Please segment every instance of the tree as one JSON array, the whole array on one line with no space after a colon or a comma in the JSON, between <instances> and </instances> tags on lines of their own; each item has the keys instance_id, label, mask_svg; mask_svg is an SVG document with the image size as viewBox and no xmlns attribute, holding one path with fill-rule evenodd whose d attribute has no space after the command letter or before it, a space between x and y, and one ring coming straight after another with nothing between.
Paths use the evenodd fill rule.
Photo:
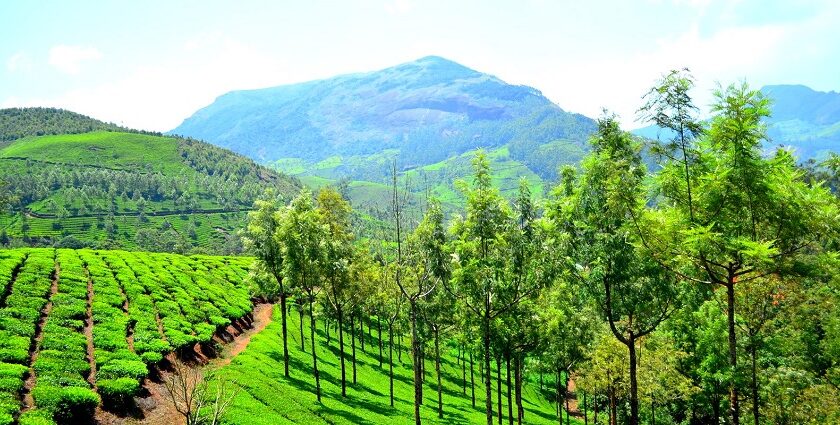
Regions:
<instances>
[{"instance_id":1,"label":"tree","mask_svg":"<svg viewBox=\"0 0 840 425\"><path fill-rule=\"evenodd\" d=\"M324 259L326 231L313 205L311 192L304 188L284 212L282 222L276 234L279 243L282 248L283 262L283 274L291 285L299 289L303 300L308 306L312 361L313 365L313 376L315 381L316 397L320 403L321 397L320 377L318 369L317 344L315 336L316 324L313 306L317 297L321 290L323 281L322 268ZM302 333L300 342L304 344Z\"/></svg>"},{"instance_id":2,"label":"tree","mask_svg":"<svg viewBox=\"0 0 840 425\"><path fill-rule=\"evenodd\" d=\"M454 324L453 317L455 299L444 288L444 282L450 278L449 274L450 262L446 245L447 237L443 222L443 212L439 202L435 199L431 199L426 213L420 224L412 235L409 244L415 246L427 273L436 283L420 308L421 314L431 330L434 339L435 367L437 382L438 406L438 417L443 419L442 384L440 366L440 337Z\"/></svg>"},{"instance_id":3,"label":"tree","mask_svg":"<svg viewBox=\"0 0 840 425\"><path fill-rule=\"evenodd\" d=\"M710 129L697 143L694 162L689 164L693 197L691 205L681 193L685 193L684 163L667 159L656 179L656 190L661 195L656 210L648 218L637 222L644 244L659 262L688 279L725 288L730 376L728 380L731 422L736 425L740 422L740 405L736 324L736 290L738 283L774 274L784 276L794 273L792 266L820 250L820 239L836 234L837 205L825 188L806 184L790 153L781 149L768 158L761 155L761 144L766 138L763 119L769 115L769 100L745 83L716 90ZM683 272L690 266L693 272Z\"/></svg>"},{"instance_id":4,"label":"tree","mask_svg":"<svg viewBox=\"0 0 840 425\"><path fill-rule=\"evenodd\" d=\"M450 232L455 236L453 241L455 261L449 292L461 300L462 304L477 317L481 327L483 354L483 370L485 375L486 415L487 424L492 425L493 417L491 369L491 327L496 318L503 314L524 299L534 295L539 287L533 279L509 279L505 272L508 262L513 260L510 253L509 229L514 225L510 208L491 182L489 163L485 153L479 152L473 160L474 178L472 186L460 185L467 198L466 218L453 221Z\"/></svg>"},{"instance_id":5,"label":"tree","mask_svg":"<svg viewBox=\"0 0 840 425\"><path fill-rule=\"evenodd\" d=\"M282 337L284 349L283 357L284 361L284 375L289 378L289 358L287 342L287 311L286 302L289 294L283 280L283 263L282 248L276 237L277 230L280 226L280 208L277 201L271 192L267 192L264 199L255 201L254 210L248 213L247 223L244 232L244 242L246 246L254 255L257 261L261 263L261 268L270 276L276 280L279 289L278 294L281 304Z\"/></svg>"},{"instance_id":6,"label":"tree","mask_svg":"<svg viewBox=\"0 0 840 425\"><path fill-rule=\"evenodd\" d=\"M409 319L411 330L411 337L414 395L414 418L417 425L421 424L420 409L422 402L422 388L423 378L421 366L421 345L418 327L419 303L435 290L436 274L443 266L434 252L424 250L428 248L437 249L434 237L434 228L433 217L427 214L412 236L410 242L405 247L403 242L404 208L407 202L407 190L401 193L398 187L396 168L395 163L392 168L392 197L391 202L394 224L396 252L396 261L394 265L396 284L409 306Z\"/></svg>"},{"instance_id":7,"label":"tree","mask_svg":"<svg viewBox=\"0 0 840 425\"><path fill-rule=\"evenodd\" d=\"M344 324L345 314L353 305L355 301L354 294L354 283L350 278L350 266L354 253L352 244L353 235L350 231L350 217L351 209L349 205L334 188L326 187L319 191L317 208L322 224L325 228L327 237L324 245L323 262L322 269L325 277L324 282L324 292L329 305L335 311L338 324L340 353L342 397L346 397L346 377L344 335Z\"/></svg>"},{"instance_id":8,"label":"tree","mask_svg":"<svg viewBox=\"0 0 840 425\"><path fill-rule=\"evenodd\" d=\"M641 161L640 146L627 134L621 130L615 116L606 116L598 120L598 131L592 140L593 152L583 163L583 173L578 186L570 195L571 199L559 205L567 209L556 214L566 220L558 226L571 232L570 241L567 245L568 255L571 260L570 271L592 296L615 338L627 347L629 359L630 401L630 425L639 424L636 341L652 332L672 313L678 297L677 283L672 275L637 247L633 218L640 215L645 206L643 182L646 171Z\"/></svg>"}]
</instances>

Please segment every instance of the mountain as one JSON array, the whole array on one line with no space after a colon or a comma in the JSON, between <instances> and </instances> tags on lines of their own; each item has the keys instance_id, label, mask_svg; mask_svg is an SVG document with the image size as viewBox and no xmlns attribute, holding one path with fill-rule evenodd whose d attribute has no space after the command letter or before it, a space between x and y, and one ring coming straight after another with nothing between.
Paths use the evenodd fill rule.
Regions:
<instances>
[{"instance_id":1,"label":"mountain","mask_svg":"<svg viewBox=\"0 0 840 425\"><path fill-rule=\"evenodd\" d=\"M769 150L781 145L793 148L801 160L813 158L818 159L824 158L830 152L840 152L840 93L815 91L804 85L767 85L759 90L772 100L771 115L766 121L770 141L765 148ZM634 130L634 134L652 139L668 137L668 133L654 126L650 126Z\"/></svg>"},{"instance_id":2,"label":"mountain","mask_svg":"<svg viewBox=\"0 0 840 425\"><path fill-rule=\"evenodd\" d=\"M123 129L68 111L33 108L0 111L0 116L14 116L16 125L3 126L3 134L29 135L0 145L0 180L7 198L11 199L10 208L0 214L0 243L9 244L80 246L188 252L204 251L221 252L237 252L236 230L241 228L245 212L267 188L273 188L279 195L289 199L300 189L298 180L259 165L245 157L198 140L172 137Z\"/></svg>"},{"instance_id":3,"label":"mountain","mask_svg":"<svg viewBox=\"0 0 840 425\"><path fill-rule=\"evenodd\" d=\"M501 80L440 57L431 56L378 71L340 76L323 80L225 94L187 119L170 133L200 138L263 162L274 163L283 170L328 178L347 177L378 182L386 178L395 159L404 171L437 163L479 148L491 150L505 147L511 159L522 163L533 172L545 177L554 177L558 161L577 162L587 148L586 140L595 128L594 121L584 116L564 111L533 88L508 84Z\"/></svg>"}]
</instances>

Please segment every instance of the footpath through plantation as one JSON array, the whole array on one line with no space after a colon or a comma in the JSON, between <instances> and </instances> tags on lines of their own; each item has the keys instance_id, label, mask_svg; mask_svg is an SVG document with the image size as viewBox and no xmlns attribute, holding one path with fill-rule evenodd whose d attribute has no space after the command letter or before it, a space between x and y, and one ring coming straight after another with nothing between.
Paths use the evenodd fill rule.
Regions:
<instances>
[{"instance_id":1,"label":"footpath through plantation","mask_svg":"<svg viewBox=\"0 0 840 425\"><path fill-rule=\"evenodd\" d=\"M209 344L217 331L250 314L252 307L249 290L243 284L251 259L242 257L185 256L138 252L49 249L16 249L0 251L0 411L0 425L16 423L23 425L90 422L98 405L117 409L131 402L141 389L141 382L167 353L191 350L197 343Z\"/></svg>"}]
</instances>

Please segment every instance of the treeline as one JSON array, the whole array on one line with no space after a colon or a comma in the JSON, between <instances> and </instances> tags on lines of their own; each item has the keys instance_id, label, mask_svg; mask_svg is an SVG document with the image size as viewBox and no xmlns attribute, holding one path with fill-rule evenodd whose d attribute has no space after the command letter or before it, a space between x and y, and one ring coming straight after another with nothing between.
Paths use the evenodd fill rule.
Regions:
<instances>
[{"instance_id":1,"label":"treeline","mask_svg":"<svg viewBox=\"0 0 840 425\"><path fill-rule=\"evenodd\" d=\"M256 257L253 274L264 295L280 299L285 368L288 377L288 349L309 350L315 395L320 400L316 315L337 322L342 388L355 382L355 328L371 322L387 333L387 347L380 347L380 367L392 376L394 332L409 329L415 390L415 422L419 424L424 389L429 386L437 390L437 410L442 418L446 397L471 397L484 390L487 423L526 422L520 396L524 382L557 383L548 390L562 413L573 380L583 421L596 423L699 424L713 423L800 424L840 422L840 285L838 199L812 174L807 178L788 151L780 150L768 158L760 155L769 100L743 83L716 91L712 120L701 123L689 93L694 81L684 70L664 76L645 98L641 117L674 131L674 139L644 148L658 159L659 172L652 174L644 164L640 142L621 130L614 115L599 118L589 154L579 169L564 167L559 182L543 205L536 205L525 183L511 204L493 187L487 157L477 154L472 183L458 183L467 201L464 211L446 223L438 201L432 199L418 223L405 214L406 195L394 181L390 213L393 234L379 246L358 242L350 226L351 207L335 189L324 188L314 197L305 190L287 206L272 200L258 200L248 219L244 240ZM440 382L440 349L455 346L463 375L463 394L443 394ZM289 301L309 318L310 347L290 347L287 342ZM426 383L426 359L434 363L436 382Z\"/></svg>"},{"instance_id":2,"label":"treeline","mask_svg":"<svg viewBox=\"0 0 840 425\"><path fill-rule=\"evenodd\" d=\"M114 124L107 123L70 111L54 108L11 108L7 109L0 109L0 142L12 141L23 137L62 134L76 134L100 130L109 131L131 131Z\"/></svg>"}]
</instances>

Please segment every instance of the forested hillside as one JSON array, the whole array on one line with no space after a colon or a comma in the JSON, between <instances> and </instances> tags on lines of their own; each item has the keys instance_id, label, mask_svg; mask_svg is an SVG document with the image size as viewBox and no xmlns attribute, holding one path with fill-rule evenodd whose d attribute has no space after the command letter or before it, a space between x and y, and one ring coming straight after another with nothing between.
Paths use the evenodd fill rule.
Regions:
<instances>
[{"instance_id":1,"label":"forested hillside","mask_svg":"<svg viewBox=\"0 0 840 425\"><path fill-rule=\"evenodd\" d=\"M173 251L240 252L241 247L235 236L246 211L269 188L278 196L289 198L301 186L296 180L262 167L248 159L200 141L133 132L100 131L44 136L28 136L8 143L0 149L0 172L9 206L0 217L0 242L6 244L58 245L69 247L139 248L156 251ZM68 133L89 129L91 120L62 111L33 109L27 122L41 120L47 131ZM20 110L15 110L16 116L25 116Z\"/></svg>"}]
</instances>

